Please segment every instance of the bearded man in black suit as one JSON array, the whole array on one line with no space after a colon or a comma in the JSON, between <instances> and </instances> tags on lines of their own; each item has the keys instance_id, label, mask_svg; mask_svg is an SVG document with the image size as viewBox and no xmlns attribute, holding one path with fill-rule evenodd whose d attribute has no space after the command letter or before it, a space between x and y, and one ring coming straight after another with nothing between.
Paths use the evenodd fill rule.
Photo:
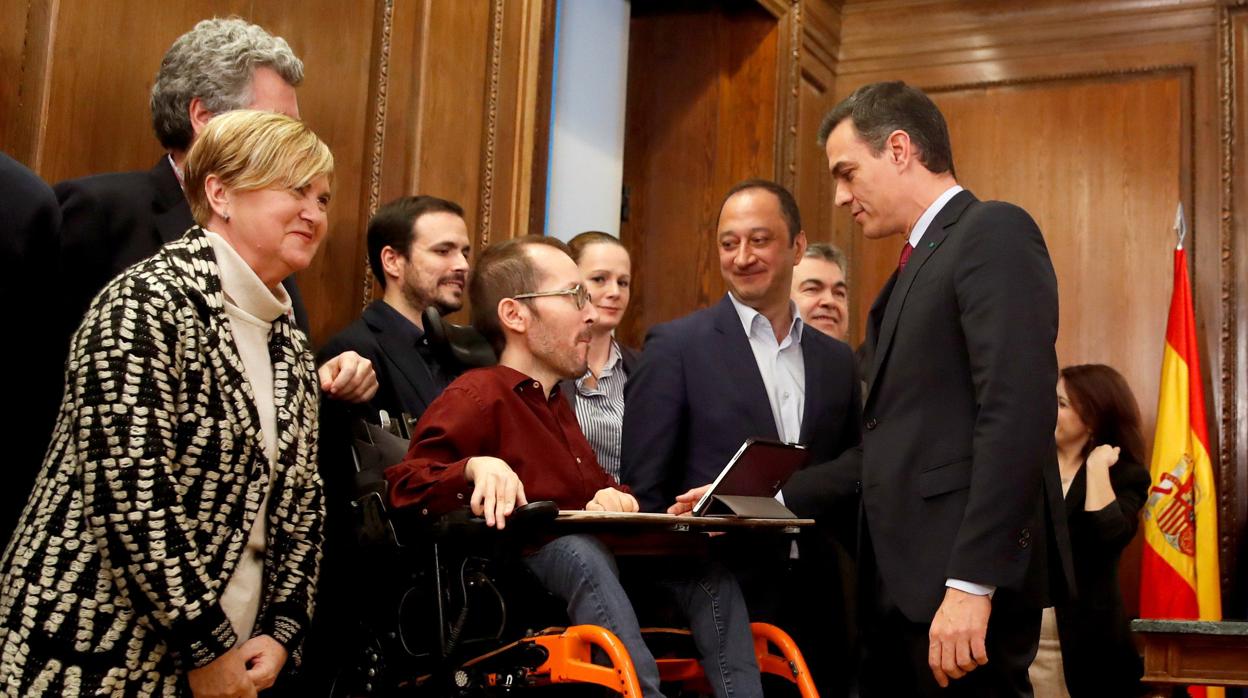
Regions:
<instances>
[{"instance_id":1,"label":"bearded man in black suit","mask_svg":"<svg viewBox=\"0 0 1248 698\"><path fill-rule=\"evenodd\" d=\"M860 685L862 696L1031 696L1027 670L1036 651L1042 607L1049 602L1051 586L1065 591L1071 576L1054 442L1058 307L1056 279L1041 232L1025 210L1004 202L980 201L956 182L947 126L936 105L921 91L896 81L860 87L826 116L821 131L840 206L847 206L866 238L908 237L897 267L870 310L867 329L862 444L835 461L798 472L783 488L786 503L798 514L825 516L854 505L860 489L859 552L864 661Z\"/></svg>"}]
</instances>

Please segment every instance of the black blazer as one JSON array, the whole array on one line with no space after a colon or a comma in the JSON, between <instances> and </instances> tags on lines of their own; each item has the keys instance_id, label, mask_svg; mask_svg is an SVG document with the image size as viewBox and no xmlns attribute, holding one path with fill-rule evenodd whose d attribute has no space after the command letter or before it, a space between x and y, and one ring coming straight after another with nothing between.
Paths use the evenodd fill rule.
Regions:
<instances>
[{"instance_id":1,"label":"black blazer","mask_svg":"<svg viewBox=\"0 0 1248 698\"><path fill-rule=\"evenodd\" d=\"M1086 467L1078 471L1065 498L1075 573L1079 592L1078 599L1055 606L1066 682L1072 698L1083 696L1128 696L1140 694L1143 667L1138 652L1133 644L1123 606L1118 572L1121 554L1137 532L1140 511L1148 495L1151 479L1149 472L1140 464L1123 460L1111 467L1109 476L1117 499L1099 511L1084 512L1087 488Z\"/></svg>"},{"instance_id":2,"label":"black blazer","mask_svg":"<svg viewBox=\"0 0 1248 698\"><path fill-rule=\"evenodd\" d=\"M195 224L187 201L167 157L163 156L150 170L96 175L60 182L54 188L62 213L61 248L64 312L61 333L65 342L77 328L92 298L114 277L127 267L151 256L165 243L178 239ZM282 282L291 298L297 325L307 333L309 329L307 314L293 276Z\"/></svg>"},{"instance_id":3,"label":"black blazer","mask_svg":"<svg viewBox=\"0 0 1248 698\"><path fill-rule=\"evenodd\" d=\"M368 404L375 422L377 410L385 410L394 418L405 412L414 419L419 417L442 390L450 376L440 379L435 374L441 368L431 365L407 339L412 329L401 325L410 322L385 305L384 301L376 300L369 304L358 319L328 341L318 354L318 364L348 350L353 350L373 363L379 385L377 392Z\"/></svg>"},{"instance_id":4,"label":"black blazer","mask_svg":"<svg viewBox=\"0 0 1248 698\"><path fill-rule=\"evenodd\" d=\"M39 329L48 326L48 306L55 307L55 296L62 282L49 283L49 270L56 269L60 215L53 192L41 179L20 163L0 152L0 301L5 321L20 340L0 343L0 365L19 367L26 384L38 387L21 395L19 408L0 424L0 442L6 444L7 456L6 483L0 496L0 547L7 543L27 499L44 454L60 402L66 344L53 334Z\"/></svg>"},{"instance_id":5,"label":"black blazer","mask_svg":"<svg viewBox=\"0 0 1248 698\"><path fill-rule=\"evenodd\" d=\"M620 349L622 369L626 377L631 375L640 357L640 352L625 345L617 343ZM575 414L576 403L579 398L575 385L576 379L566 379L560 382L560 391L564 396Z\"/></svg>"},{"instance_id":6,"label":"black blazer","mask_svg":"<svg viewBox=\"0 0 1248 698\"><path fill-rule=\"evenodd\" d=\"M664 511L677 495L691 488L712 482L746 438L779 438L765 387L746 334L731 300L726 296L717 305L650 329L639 363L626 384L621 465L621 480L632 488L643 511ZM806 392L800 441L811 449L812 463L833 458L859 442L859 390L850 346L807 327L801 336Z\"/></svg>"},{"instance_id":7,"label":"black blazer","mask_svg":"<svg viewBox=\"0 0 1248 698\"><path fill-rule=\"evenodd\" d=\"M981 202L964 190L951 199L936 216L902 274L893 273L873 305L868 319L866 388L862 444L840 460L801 472L783 489L787 504L798 514L815 515L842 510L855 497L855 476L861 480L861 505L880 578L904 615L915 623L929 623L944 596L946 579L953 578L1015 591L1036 604L1047 602L1048 570L1069 571L1062 507L1054 441L1057 364L1054 348L1058 319L1056 279L1041 232L1025 210L1003 202ZM1050 549L1049 533L1062 544Z\"/></svg>"}]
</instances>

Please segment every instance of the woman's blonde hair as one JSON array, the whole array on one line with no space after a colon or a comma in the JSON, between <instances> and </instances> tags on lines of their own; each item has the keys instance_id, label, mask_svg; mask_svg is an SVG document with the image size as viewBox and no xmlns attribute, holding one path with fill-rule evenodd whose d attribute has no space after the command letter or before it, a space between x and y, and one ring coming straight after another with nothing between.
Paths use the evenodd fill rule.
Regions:
<instances>
[{"instance_id":1,"label":"woman's blonde hair","mask_svg":"<svg viewBox=\"0 0 1248 698\"><path fill-rule=\"evenodd\" d=\"M282 114L252 110L236 110L214 117L194 141L188 154L184 171L184 186L193 217L198 224L206 225L213 213L204 186L208 175L216 175L226 187L236 190L250 191L274 187L301 188L321 176L332 177L334 162L329 148L301 121Z\"/></svg>"}]
</instances>

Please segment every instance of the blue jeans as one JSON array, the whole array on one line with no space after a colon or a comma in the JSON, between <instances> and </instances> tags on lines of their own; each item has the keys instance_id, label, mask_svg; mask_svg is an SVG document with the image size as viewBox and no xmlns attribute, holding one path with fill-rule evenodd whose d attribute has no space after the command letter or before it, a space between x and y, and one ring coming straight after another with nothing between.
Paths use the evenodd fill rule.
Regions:
<instances>
[{"instance_id":1,"label":"blue jeans","mask_svg":"<svg viewBox=\"0 0 1248 698\"><path fill-rule=\"evenodd\" d=\"M526 563L546 589L564 601L572 623L598 625L613 631L629 652L636 670L643 694L647 698L661 698L657 664L643 640L634 608L619 580L619 572L614 556L598 538L578 533L557 538L525 558ZM695 644L701 656L701 664L717 698L761 698L763 694L750 631L747 608L734 577L720 565L709 562L695 573L677 574L658 581L669 593L688 621Z\"/></svg>"}]
</instances>

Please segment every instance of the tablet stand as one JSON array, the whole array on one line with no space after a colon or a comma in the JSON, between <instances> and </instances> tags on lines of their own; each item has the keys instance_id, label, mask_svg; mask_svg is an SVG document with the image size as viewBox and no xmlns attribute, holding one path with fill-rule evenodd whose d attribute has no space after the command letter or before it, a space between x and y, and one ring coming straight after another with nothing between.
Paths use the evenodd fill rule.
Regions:
<instances>
[{"instance_id":1,"label":"tablet stand","mask_svg":"<svg viewBox=\"0 0 1248 698\"><path fill-rule=\"evenodd\" d=\"M710 501L705 512L704 516L730 516L771 519L796 519L796 515L773 497L734 495L716 495L711 495Z\"/></svg>"}]
</instances>

